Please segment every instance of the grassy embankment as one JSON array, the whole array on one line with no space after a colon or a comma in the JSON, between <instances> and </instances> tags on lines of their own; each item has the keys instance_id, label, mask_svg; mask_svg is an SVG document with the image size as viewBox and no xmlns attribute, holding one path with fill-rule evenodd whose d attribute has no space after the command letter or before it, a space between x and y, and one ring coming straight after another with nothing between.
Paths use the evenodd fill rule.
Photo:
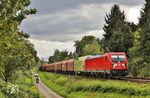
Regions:
<instances>
[{"instance_id":1,"label":"grassy embankment","mask_svg":"<svg viewBox=\"0 0 150 98\"><path fill-rule=\"evenodd\" d=\"M38 91L34 85L34 81L32 75L30 71L25 71L19 70L17 74L18 74L15 78L15 80L11 81L14 83L9 82L7 85L1 78L0 81L0 89L1 87L0 92L0 98L44 98ZM19 92L15 94L13 94L7 93L7 86L10 85L14 85L14 84L18 86L19 90Z\"/></svg>"},{"instance_id":2,"label":"grassy embankment","mask_svg":"<svg viewBox=\"0 0 150 98\"><path fill-rule=\"evenodd\" d=\"M68 75L63 75L51 73L45 72L40 72L36 70L35 70L39 75L41 78L41 79L47 86L55 91L61 95L67 98L150 98L150 84L142 84L127 82L114 80L106 80L90 79L86 79L79 77L71 76L70 79Z\"/></svg>"}]
</instances>

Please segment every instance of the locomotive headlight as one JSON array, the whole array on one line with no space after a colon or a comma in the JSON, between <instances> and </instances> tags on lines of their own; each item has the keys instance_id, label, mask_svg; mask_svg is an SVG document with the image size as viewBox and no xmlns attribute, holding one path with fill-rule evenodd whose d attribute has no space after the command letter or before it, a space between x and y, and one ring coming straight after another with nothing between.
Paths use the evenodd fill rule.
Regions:
<instances>
[{"instance_id":1,"label":"locomotive headlight","mask_svg":"<svg viewBox=\"0 0 150 98\"><path fill-rule=\"evenodd\" d=\"M125 64L123 64L121 65L125 67Z\"/></svg>"},{"instance_id":2,"label":"locomotive headlight","mask_svg":"<svg viewBox=\"0 0 150 98\"><path fill-rule=\"evenodd\" d=\"M113 68L115 68L117 65L118 64L113 64Z\"/></svg>"},{"instance_id":3,"label":"locomotive headlight","mask_svg":"<svg viewBox=\"0 0 150 98\"><path fill-rule=\"evenodd\" d=\"M117 66L117 64L113 64L113 66Z\"/></svg>"}]
</instances>

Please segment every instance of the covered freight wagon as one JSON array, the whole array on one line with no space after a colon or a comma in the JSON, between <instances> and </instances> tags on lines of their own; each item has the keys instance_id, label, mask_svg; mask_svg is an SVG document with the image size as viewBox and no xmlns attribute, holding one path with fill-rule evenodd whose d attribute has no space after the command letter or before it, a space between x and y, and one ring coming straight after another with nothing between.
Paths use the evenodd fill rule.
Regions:
<instances>
[{"instance_id":1,"label":"covered freight wagon","mask_svg":"<svg viewBox=\"0 0 150 98\"><path fill-rule=\"evenodd\" d=\"M67 65L66 61L63 61L61 62L62 66L62 72L66 72L67 70Z\"/></svg>"},{"instance_id":2,"label":"covered freight wagon","mask_svg":"<svg viewBox=\"0 0 150 98\"><path fill-rule=\"evenodd\" d=\"M61 72L62 70L62 64L63 63L59 62L55 65L57 66L56 69L57 72Z\"/></svg>"},{"instance_id":3,"label":"covered freight wagon","mask_svg":"<svg viewBox=\"0 0 150 98\"><path fill-rule=\"evenodd\" d=\"M75 69L74 60L72 58L71 60L67 60L66 63L66 67L67 65L66 71L70 73L75 71Z\"/></svg>"}]
</instances>

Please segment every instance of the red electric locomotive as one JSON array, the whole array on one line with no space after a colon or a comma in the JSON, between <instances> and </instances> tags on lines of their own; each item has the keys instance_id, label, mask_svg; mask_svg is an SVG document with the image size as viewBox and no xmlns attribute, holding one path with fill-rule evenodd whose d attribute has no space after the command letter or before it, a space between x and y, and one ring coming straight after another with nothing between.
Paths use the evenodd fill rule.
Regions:
<instances>
[{"instance_id":1,"label":"red electric locomotive","mask_svg":"<svg viewBox=\"0 0 150 98\"><path fill-rule=\"evenodd\" d=\"M97 55L86 59L85 61L84 70L88 72L104 73L108 75L115 76L126 76L128 73L128 59L125 53L123 52L109 52L111 53L106 53L103 55Z\"/></svg>"}]
</instances>

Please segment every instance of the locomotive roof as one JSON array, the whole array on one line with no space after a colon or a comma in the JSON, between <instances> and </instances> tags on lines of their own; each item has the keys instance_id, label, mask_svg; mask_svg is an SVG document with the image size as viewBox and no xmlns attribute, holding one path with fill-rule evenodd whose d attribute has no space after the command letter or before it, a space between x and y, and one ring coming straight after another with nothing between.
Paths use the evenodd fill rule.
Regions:
<instances>
[{"instance_id":1,"label":"locomotive roof","mask_svg":"<svg viewBox=\"0 0 150 98\"><path fill-rule=\"evenodd\" d=\"M88 59L92 59L99 58L103 58L105 56L103 55L96 55L94 56L86 58Z\"/></svg>"},{"instance_id":2,"label":"locomotive roof","mask_svg":"<svg viewBox=\"0 0 150 98\"><path fill-rule=\"evenodd\" d=\"M106 55L110 54L114 55L112 54L125 54L125 52L112 52L108 53L97 55L85 58L87 59L91 59L102 58Z\"/></svg>"},{"instance_id":3,"label":"locomotive roof","mask_svg":"<svg viewBox=\"0 0 150 98\"><path fill-rule=\"evenodd\" d=\"M108 54L125 54L125 52L111 52L109 53L105 53Z\"/></svg>"}]
</instances>

